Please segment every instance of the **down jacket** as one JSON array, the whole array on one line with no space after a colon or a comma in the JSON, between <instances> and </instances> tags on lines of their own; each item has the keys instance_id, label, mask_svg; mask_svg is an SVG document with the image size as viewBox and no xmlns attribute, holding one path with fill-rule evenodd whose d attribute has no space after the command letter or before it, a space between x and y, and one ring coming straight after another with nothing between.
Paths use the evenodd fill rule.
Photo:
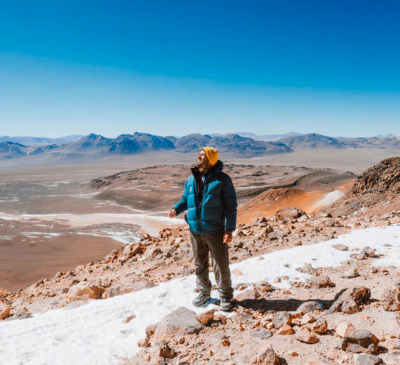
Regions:
<instances>
[{"instance_id":1,"label":"down jacket","mask_svg":"<svg viewBox=\"0 0 400 365\"><path fill-rule=\"evenodd\" d=\"M216 166L204 182L204 186L201 203L199 200L198 188L195 176L191 174L186 181L183 195L179 203L173 207L178 215L186 211L185 219L188 224L191 231L198 234L213 233L225 231L233 231L236 229L237 207L237 199L235 190L231 178L223 172L223 163L218 160Z\"/></svg>"}]
</instances>

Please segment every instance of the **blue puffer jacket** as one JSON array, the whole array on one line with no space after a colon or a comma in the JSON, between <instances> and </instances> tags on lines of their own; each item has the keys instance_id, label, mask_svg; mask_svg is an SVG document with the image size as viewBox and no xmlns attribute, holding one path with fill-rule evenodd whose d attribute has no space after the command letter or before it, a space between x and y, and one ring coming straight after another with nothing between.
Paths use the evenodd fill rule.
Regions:
<instances>
[{"instance_id":1,"label":"blue puffer jacket","mask_svg":"<svg viewBox=\"0 0 400 365\"><path fill-rule=\"evenodd\" d=\"M191 231L198 234L222 232L223 231L233 231L236 229L237 203L236 193L231 178L223 172L223 163L219 160L215 167L204 182L204 186L201 203L199 200L198 188L195 176L191 174L186 181L183 196L179 203L172 208L176 210L178 215L188 210L185 219L189 226Z\"/></svg>"}]
</instances>

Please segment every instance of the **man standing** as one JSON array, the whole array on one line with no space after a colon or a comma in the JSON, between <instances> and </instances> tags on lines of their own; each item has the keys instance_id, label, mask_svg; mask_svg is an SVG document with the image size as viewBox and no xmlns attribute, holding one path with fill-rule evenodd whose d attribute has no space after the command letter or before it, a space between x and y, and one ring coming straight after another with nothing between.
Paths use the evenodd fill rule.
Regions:
<instances>
[{"instance_id":1,"label":"man standing","mask_svg":"<svg viewBox=\"0 0 400 365\"><path fill-rule=\"evenodd\" d=\"M202 306L209 300L212 287L209 277L209 253L211 253L214 273L221 299L220 309L226 311L232 308L231 302L233 295L229 265L228 245L232 240L232 234L236 227L237 207L237 200L235 190L231 178L223 172L223 163L218 160L218 151L211 147L205 147L200 152L197 165L192 169L192 173L186 181L182 199L169 212L169 217L172 218L186 211L185 220L189 225L191 236L191 244L194 256L197 287L201 293L193 300L193 305Z\"/></svg>"}]
</instances>

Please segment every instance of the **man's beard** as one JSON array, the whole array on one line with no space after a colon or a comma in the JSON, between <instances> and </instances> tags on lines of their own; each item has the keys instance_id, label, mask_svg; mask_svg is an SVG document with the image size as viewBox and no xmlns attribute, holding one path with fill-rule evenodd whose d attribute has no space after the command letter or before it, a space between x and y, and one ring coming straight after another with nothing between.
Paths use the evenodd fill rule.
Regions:
<instances>
[{"instance_id":1,"label":"man's beard","mask_svg":"<svg viewBox=\"0 0 400 365\"><path fill-rule=\"evenodd\" d=\"M200 172L204 174L206 174L209 170L211 166L211 165L208 164L208 165L204 163L197 164L198 167Z\"/></svg>"}]
</instances>

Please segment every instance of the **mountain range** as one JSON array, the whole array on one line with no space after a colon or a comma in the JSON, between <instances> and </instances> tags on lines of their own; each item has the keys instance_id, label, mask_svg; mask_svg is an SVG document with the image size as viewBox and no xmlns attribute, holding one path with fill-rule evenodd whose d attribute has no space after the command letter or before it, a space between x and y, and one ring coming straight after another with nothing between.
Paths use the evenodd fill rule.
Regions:
<instances>
[{"instance_id":1,"label":"mountain range","mask_svg":"<svg viewBox=\"0 0 400 365\"><path fill-rule=\"evenodd\" d=\"M29 137L17 137L35 141L30 146L18 142L5 140L8 137L0 137L0 158L5 159L18 158L45 154L49 157L71 157L90 156L94 158L100 158L110 155L127 155L144 153L148 151L175 151L179 153L193 153L208 145L216 148L226 155L241 157L251 157L272 154L288 153L308 149L330 149L365 148L400 149L400 138L391 135L365 138L330 137L313 133L307 134L300 134L292 132L284 135L286 137L273 141L260 139L267 136L257 136L258 138L250 138L252 134L248 133L221 135L212 135L190 134L179 138L172 136L163 137L145 133L136 132L132 134L123 134L115 138L108 138L95 134L90 134L86 136L69 136L56 139ZM41 145L34 144L43 141ZM59 143L46 143L58 141Z\"/></svg>"}]
</instances>

